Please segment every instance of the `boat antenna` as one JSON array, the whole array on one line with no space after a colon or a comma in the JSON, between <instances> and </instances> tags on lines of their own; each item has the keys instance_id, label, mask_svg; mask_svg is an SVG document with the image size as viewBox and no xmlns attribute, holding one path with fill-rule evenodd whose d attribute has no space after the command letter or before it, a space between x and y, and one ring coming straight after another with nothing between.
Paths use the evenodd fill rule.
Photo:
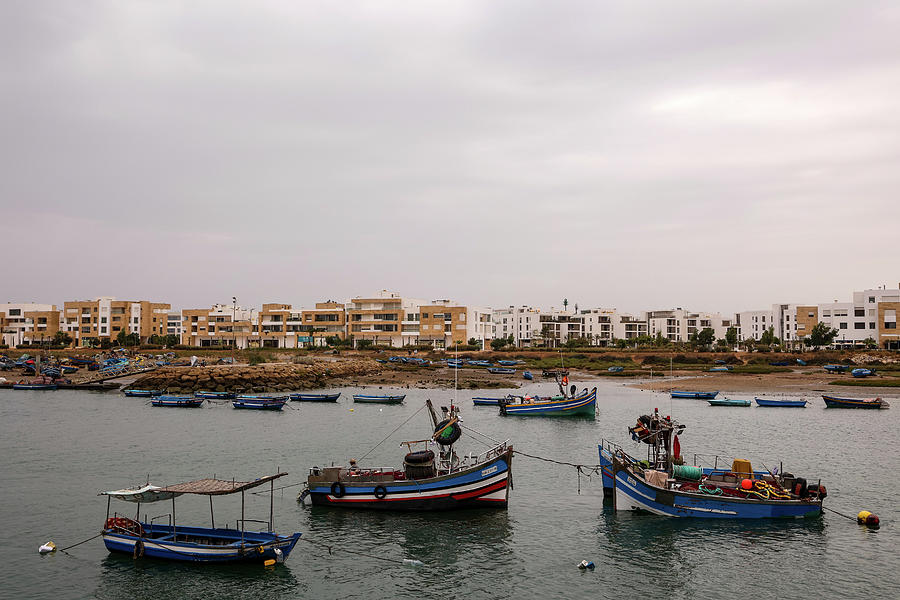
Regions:
<instances>
[{"instance_id":1,"label":"boat antenna","mask_svg":"<svg viewBox=\"0 0 900 600\"><path fill-rule=\"evenodd\" d=\"M460 366L459 363L459 344L457 343L455 348L456 364L454 370L454 405L458 407L458 374Z\"/></svg>"}]
</instances>

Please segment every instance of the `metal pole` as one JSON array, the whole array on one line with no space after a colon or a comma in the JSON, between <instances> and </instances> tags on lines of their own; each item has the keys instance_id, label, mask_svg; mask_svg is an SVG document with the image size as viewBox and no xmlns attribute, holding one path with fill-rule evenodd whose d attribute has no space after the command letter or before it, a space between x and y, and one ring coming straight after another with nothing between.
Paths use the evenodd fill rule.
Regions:
<instances>
[{"instance_id":1,"label":"metal pole","mask_svg":"<svg viewBox=\"0 0 900 600\"><path fill-rule=\"evenodd\" d=\"M107 521L109 518L109 514L111 498L109 495L108 498L106 515Z\"/></svg>"},{"instance_id":2,"label":"metal pole","mask_svg":"<svg viewBox=\"0 0 900 600\"><path fill-rule=\"evenodd\" d=\"M243 489L241 492L241 543L243 546L244 540L244 532L245 524L244 520L245 504L245 494Z\"/></svg>"},{"instance_id":3,"label":"metal pole","mask_svg":"<svg viewBox=\"0 0 900 600\"><path fill-rule=\"evenodd\" d=\"M215 526L214 519L213 506L212 495L210 495L209 498L210 509L211 519L211 526L214 530Z\"/></svg>"},{"instance_id":4,"label":"metal pole","mask_svg":"<svg viewBox=\"0 0 900 600\"><path fill-rule=\"evenodd\" d=\"M173 494L172 503L172 525L173 541L177 540L176 530L175 511L175 497Z\"/></svg>"},{"instance_id":5,"label":"metal pole","mask_svg":"<svg viewBox=\"0 0 900 600\"><path fill-rule=\"evenodd\" d=\"M269 531L272 532L274 531L274 495L274 479L270 481L270 510Z\"/></svg>"}]
</instances>

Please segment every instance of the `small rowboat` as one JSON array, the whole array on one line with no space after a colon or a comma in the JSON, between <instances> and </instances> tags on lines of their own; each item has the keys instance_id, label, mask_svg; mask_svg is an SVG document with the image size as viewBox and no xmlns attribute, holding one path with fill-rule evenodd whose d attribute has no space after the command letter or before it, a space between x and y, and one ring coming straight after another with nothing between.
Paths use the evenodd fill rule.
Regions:
<instances>
[{"instance_id":1,"label":"small rowboat","mask_svg":"<svg viewBox=\"0 0 900 600\"><path fill-rule=\"evenodd\" d=\"M198 391L194 393L195 398L208 399L212 399L227 400L235 398L235 393L233 392L204 391Z\"/></svg>"},{"instance_id":2,"label":"small rowboat","mask_svg":"<svg viewBox=\"0 0 900 600\"><path fill-rule=\"evenodd\" d=\"M851 371L851 375L856 378L862 378L875 375L875 370L873 369L862 368L858 368Z\"/></svg>"},{"instance_id":3,"label":"small rowboat","mask_svg":"<svg viewBox=\"0 0 900 600\"><path fill-rule=\"evenodd\" d=\"M14 384L11 389L18 390L57 390L57 384Z\"/></svg>"},{"instance_id":4,"label":"small rowboat","mask_svg":"<svg viewBox=\"0 0 900 600\"><path fill-rule=\"evenodd\" d=\"M173 396L159 396L151 400L152 406L159 407L169 407L194 408L202 406L204 399L200 398Z\"/></svg>"},{"instance_id":5,"label":"small rowboat","mask_svg":"<svg viewBox=\"0 0 900 600\"><path fill-rule=\"evenodd\" d=\"M340 393L334 394L311 394L295 393L290 395L290 399L293 401L316 402L336 402L340 395Z\"/></svg>"},{"instance_id":6,"label":"small rowboat","mask_svg":"<svg viewBox=\"0 0 900 600\"><path fill-rule=\"evenodd\" d=\"M751 400L742 399L732 399L724 398L722 399L715 399L707 400L711 406L722 406L743 407L747 407L751 406Z\"/></svg>"},{"instance_id":7,"label":"small rowboat","mask_svg":"<svg viewBox=\"0 0 900 600\"><path fill-rule=\"evenodd\" d=\"M527 380L533 380L533 375L529 370L528 372L527 370L523 372L523 378Z\"/></svg>"},{"instance_id":8,"label":"small rowboat","mask_svg":"<svg viewBox=\"0 0 900 600\"><path fill-rule=\"evenodd\" d=\"M826 404L826 408L849 408L874 409L889 408L890 404L880 398L854 399L856 398L842 398L823 395L823 398Z\"/></svg>"},{"instance_id":9,"label":"small rowboat","mask_svg":"<svg viewBox=\"0 0 900 600\"><path fill-rule=\"evenodd\" d=\"M608 368L608 372L612 373L616 373L621 372L624 370L624 366L612 366Z\"/></svg>"},{"instance_id":10,"label":"small rowboat","mask_svg":"<svg viewBox=\"0 0 900 600\"><path fill-rule=\"evenodd\" d=\"M124 396L133 397L154 397L162 395L162 391L158 390L149 390L131 389L127 389L122 392L126 395Z\"/></svg>"},{"instance_id":11,"label":"small rowboat","mask_svg":"<svg viewBox=\"0 0 900 600\"><path fill-rule=\"evenodd\" d=\"M505 400L505 398L476 397L472 397L473 405L478 406L498 406L501 401Z\"/></svg>"},{"instance_id":12,"label":"small rowboat","mask_svg":"<svg viewBox=\"0 0 900 600\"><path fill-rule=\"evenodd\" d=\"M714 367L710 367L709 372L727 372L731 370L731 367L727 366L718 366Z\"/></svg>"},{"instance_id":13,"label":"small rowboat","mask_svg":"<svg viewBox=\"0 0 900 600\"><path fill-rule=\"evenodd\" d=\"M516 403L509 403L510 397L500 403L500 411L502 415L525 415L529 416L540 415L552 416L575 415L587 415L595 418L595 412L597 387L591 391L585 390L574 398L565 398L560 400L526 399Z\"/></svg>"},{"instance_id":14,"label":"small rowboat","mask_svg":"<svg viewBox=\"0 0 900 600\"><path fill-rule=\"evenodd\" d=\"M755 400L756 404L761 407L805 407L808 401L804 400L775 400L756 397Z\"/></svg>"},{"instance_id":15,"label":"small rowboat","mask_svg":"<svg viewBox=\"0 0 900 600\"><path fill-rule=\"evenodd\" d=\"M498 360L497 363L502 366L515 366L520 362L517 360Z\"/></svg>"},{"instance_id":16,"label":"small rowboat","mask_svg":"<svg viewBox=\"0 0 900 600\"><path fill-rule=\"evenodd\" d=\"M828 364L823 366L825 371L831 373L838 373L845 372L849 371L849 366L845 365Z\"/></svg>"},{"instance_id":17,"label":"small rowboat","mask_svg":"<svg viewBox=\"0 0 900 600\"><path fill-rule=\"evenodd\" d=\"M276 410L281 410L288 399L288 396L258 396L240 395L232 402L234 409Z\"/></svg>"},{"instance_id":18,"label":"small rowboat","mask_svg":"<svg viewBox=\"0 0 900 600\"><path fill-rule=\"evenodd\" d=\"M493 374L514 374L517 370L513 368L499 367L490 367L486 370Z\"/></svg>"},{"instance_id":19,"label":"small rowboat","mask_svg":"<svg viewBox=\"0 0 900 600\"><path fill-rule=\"evenodd\" d=\"M671 398L702 399L708 400L715 399L719 392L718 391L712 392L700 392L678 391L670 391Z\"/></svg>"},{"instance_id":20,"label":"small rowboat","mask_svg":"<svg viewBox=\"0 0 900 600\"><path fill-rule=\"evenodd\" d=\"M354 402L367 403L398 404L402 403L405 398L405 395L376 395L354 394L353 397Z\"/></svg>"}]
</instances>

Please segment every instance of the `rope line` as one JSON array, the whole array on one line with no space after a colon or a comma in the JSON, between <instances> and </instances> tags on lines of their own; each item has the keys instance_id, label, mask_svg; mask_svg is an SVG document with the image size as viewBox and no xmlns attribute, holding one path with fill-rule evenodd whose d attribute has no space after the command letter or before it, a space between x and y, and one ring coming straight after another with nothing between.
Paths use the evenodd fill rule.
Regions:
<instances>
[{"instance_id":1,"label":"rope line","mask_svg":"<svg viewBox=\"0 0 900 600\"><path fill-rule=\"evenodd\" d=\"M338 550L344 552L352 554L394 563L399 564L407 564L403 561L412 559L396 559L352 550L345 548L338 548ZM299 538L314 545L322 547L327 550L329 555L333 555L334 551L334 546L304 537Z\"/></svg>"},{"instance_id":2,"label":"rope line","mask_svg":"<svg viewBox=\"0 0 900 600\"><path fill-rule=\"evenodd\" d=\"M89 538L75 544L59 549L60 552L64 552L69 549L73 548L103 535L103 531Z\"/></svg>"},{"instance_id":3,"label":"rope line","mask_svg":"<svg viewBox=\"0 0 900 600\"><path fill-rule=\"evenodd\" d=\"M512 453L521 455L530 458L563 466L567 466L575 468L577 473L578 479L577 490L580 495L581 490L581 477L584 476L589 479L596 475L601 474L602 469L602 465L589 465L572 463L529 454L514 449Z\"/></svg>"},{"instance_id":4,"label":"rope line","mask_svg":"<svg viewBox=\"0 0 900 600\"><path fill-rule=\"evenodd\" d=\"M364 459L395 433L401 428L405 425L415 416L426 407L424 403L420 408L384 438L359 459L360 461Z\"/></svg>"},{"instance_id":5,"label":"rope line","mask_svg":"<svg viewBox=\"0 0 900 600\"><path fill-rule=\"evenodd\" d=\"M857 517L847 515L831 508L823 505L822 508L843 517L853 521L857 521Z\"/></svg>"}]
</instances>

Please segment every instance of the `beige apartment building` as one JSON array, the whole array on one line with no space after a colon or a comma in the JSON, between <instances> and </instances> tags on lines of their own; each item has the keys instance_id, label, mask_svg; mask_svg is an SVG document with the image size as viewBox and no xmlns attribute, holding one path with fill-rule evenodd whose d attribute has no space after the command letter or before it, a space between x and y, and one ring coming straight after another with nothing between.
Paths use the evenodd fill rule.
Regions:
<instances>
[{"instance_id":1,"label":"beige apartment building","mask_svg":"<svg viewBox=\"0 0 900 600\"><path fill-rule=\"evenodd\" d=\"M93 341L99 341L105 338L113 343L121 331L138 334L143 344L153 335L165 335L170 304L145 301L129 301L117 300L112 297L101 297L94 300L84 301L68 301L64 303L63 327L73 338L75 345L82 346L89 345Z\"/></svg>"},{"instance_id":2,"label":"beige apartment building","mask_svg":"<svg viewBox=\"0 0 900 600\"><path fill-rule=\"evenodd\" d=\"M0 343L7 346L14 347L25 344L34 344L49 343L60 329L61 317L56 305L31 303L7 303L0 305Z\"/></svg>"},{"instance_id":3,"label":"beige apartment building","mask_svg":"<svg viewBox=\"0 0 900 600\"><path fill-rule=\"evenodd\" d=\"M345 340L347 336L347 321L346 308L344 304L331 301L316 303L315 309L305 309L301 311L303 326L315 345L324 345L327 337L336 336Z\"/></svg>"},{"instance_id":4,"label":"beige apartment building","mask_svg":"<svg viewBox=\"0 0 900 600\"><path fill-rule=\"evenodd\" d=\"M181 313L181 344L198 347L227 347L246 348L254 341L258 341L253 316L254 309L247 309L234 305L216 304L208 309L184 309Z\"/></svg>"}]
</instances>

